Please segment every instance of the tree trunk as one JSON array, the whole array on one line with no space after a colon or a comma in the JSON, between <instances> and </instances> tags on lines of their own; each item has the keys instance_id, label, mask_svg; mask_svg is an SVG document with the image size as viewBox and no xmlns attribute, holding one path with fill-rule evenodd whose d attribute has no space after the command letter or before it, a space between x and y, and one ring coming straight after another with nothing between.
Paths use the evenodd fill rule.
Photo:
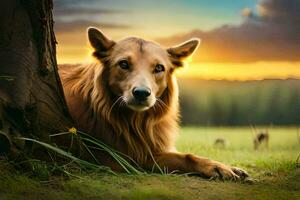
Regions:
<instances>
[{"instance_id":1,"label":"tree trunk","mask_svg":"<svg viewBox=\"0 0 300 200\"><path fill-rule=\"evenodd\" d=\"M23 151L27 144L23 141L15 138L20 136L37 138L44 141L49 139L49 134L67 131L72 125L72 120L69 114L64 97L62 88L57 69L56 54L56 42L53 30L53 24L52 11L53 5L52 0L1 0L0 3L0 151L14 155L18 152Z\"/></svg>"}]
</instances>

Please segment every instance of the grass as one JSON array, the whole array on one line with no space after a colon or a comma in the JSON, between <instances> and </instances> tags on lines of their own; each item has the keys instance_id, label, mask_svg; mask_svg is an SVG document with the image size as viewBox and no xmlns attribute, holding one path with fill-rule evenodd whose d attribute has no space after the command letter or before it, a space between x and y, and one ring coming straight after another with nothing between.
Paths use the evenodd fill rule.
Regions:
<instances>
[{"instance_id":1,"label":"grass","mask_svg":"<svg viewBox=\"0 0 300 200\"><path fill-rule=\"evenodd\" d=\"M279 127L270 129L269 149L262 148L258 151L253 151L253 135L250 128L199 128L186 127L182 131L177 143L178 151L189 152L204 156L233 165L244 168L253 173L260 173L268 170L272 173L276 171L283 170L289 171L290 168L294 166L296 160L300 153L300 141L299 141L296 128L281 128ZM228 144L225 149L219 148L215 148L213 145L215 139L220 137L225 138Z\"/></svg>"},{"instance_id":2,"label":"grass","mask_svg":"<svg viewBox=\"0 0 300 200\"><path fill-rule=\"evenodd\" d=\"M95 149L103 151L110 155L122 168L127 174L131 174L140 175L143 173L143 169L140 168L131 158L126 155L111 148L99 140L83 132L79 131L73 127L74 128L69 129L69 132L64 132L51 135L49 137L54 137L59 135L72 134L72 141L75 135L83 146L91 156L95 162L95 164L78 158L74 156L69 152L53 145L33 139L29 138L18 138L21 140L29 141L40 145L46 148L49 153L53 152L60 156L64 157L65 159L69 159L71 163L76 163L80 169L88 169L97 171L98 169L102 170L106 168L98 164L99 163L96 157L92 152L93 149ZM137 165L134 166L127 161L125 158L126 157L130 159ZM116 175L112 170L106 170L106 171Z\"/></svg>"},{"instance_id":3,"label":"grass","mask_svg":"<svg viewBox=\"0 0 300 200\"><path fill-rule=\"evenodd\" d=\"M295 128L283 128L278 127L270 129L270 146L269 150L254 151L252 148L252 134L250 128L209 128L183 127L177 143L178 150L185 152L189 152L204 156L246 169L256 181L252 183L241 183L214 181L210 181L196 177L190 177L183 175L142 174L136 175L121 174L113 175L109 173L96 171L80 173L75 174L76 178L72 177L68 178L60 175L54 175L46 176L46 179L16 170L3 160L0 164L0 199L70 199L74 200L79 199L234 199L300 199L300 173L299 162L297 165L296 160L300 152L300 144L297 137L297 133ZM214 147L213 142L218 137L224 137L229 143L227 147L223 149ZM44 164L38 163L33 169L43 168ZM45 172L50 169L46 168Z\"/></svg>"}]
</instances>

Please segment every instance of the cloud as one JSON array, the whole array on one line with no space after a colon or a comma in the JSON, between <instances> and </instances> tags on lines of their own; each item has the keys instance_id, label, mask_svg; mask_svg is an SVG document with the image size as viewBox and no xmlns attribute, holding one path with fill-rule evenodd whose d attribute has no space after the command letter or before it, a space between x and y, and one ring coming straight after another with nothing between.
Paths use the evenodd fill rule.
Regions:
<instances>
[{"instance_id":1,"label":"cloud","mask_svg":"<svg viewBox=\"0 0 300 200\"><path fill-rule=\"evenodd\" d=\"M125 13L125 11L112 9L104 9L100 7L102 1L96 0L84 0L86 1L78 0L54 0L54 8L53 12L54 14L55 24L54 29L59 33L63 32L78 31L85 31L87 27L92 26L115 29L116 28L120 29L129 28L129 26L125 24L121 24L109 22L100 22L99 18L100 19L106 19L100 16L107 15L111 15L116 14Z\"/></svg>"},{"instance_id":2,"label":"cloud","mask_svg":"<svg viewBox=\"0 0 300 200\"><path fill-rule=\"evenodd\" d=\"M103 23L97 22L90 20L80 20L62 21L56 20L55 25L55 31L62 33L63 32L68 32L79 31L81 32L86 30L88 28L86 27L92 26L101 28L122 29L130 28L130 26L121 24L107 23Z\"/></svg>"},{"instance_id":3,"label":"cloud","mask_svg":"<svg viewBox=\"0 0 300 200\"><path fill-rule=\"evenodd\" d=\"M260 3L257 7L259 13L258 13L261 17L262 20L267 21L271 21L277 23L281 23L285 22L287 23L296 22L300 22L300 14L299 16L300 8L300 1L298 0L265 0Z\"/></svg>"},{"instance_id":4,"label":"cloud","mask_svg":"<svg viewBox=\"0 0 300 200\"><path fill-rule=\"evenodd\" d=\"M87 8L73 7L65 8L62 7L54 9L54 15L57 17L66 16L79 15L77 16L88 15L93 15L108 14L112 14L121 13L122 11L106 9L92 8Z\"/></svg>"},{"instance_id":5,"label":"cloud","mask_svg":"<svg viewBox=\"0 0 300 200\"><path fill-rule=\"evenodd\" d=\"M261 0L253 11L247 7L240 12L245 19L241 24L236 26L227 25L208 31L195 30L189 33L183 35L179 35L168 38L161 39L160 41L166 45L170 45L176 42L181 42L192 37L198 37L202 39L202 43L197 54L193 60L209 62L244 62L267 61L300 61L300 0Z\"/></svg>"},{"instance_id":6,"label":"cloud","mask_svg":"<svg viewBox=\"0 0 300 200\"><path fill-rule=\"evenodd\" d=\"M245 17L252 17L253 15L253 13L251 9L247 7L247 8L242 9L241 11L241 15Z\"/></svg>"},{"instance_id":7,"label":"cloud","mask_svg":"<svg viewBox=\"0 0 300 200\"><path fill-rule=\"evenodd\" d=\"M56 8L63 7L63 8L68 7L75 5L82 4L93 4L97 2L101 2L101 0L83 0L85 1L79 0L53 0L54 5Z\"/></svg>"}]
</instances>

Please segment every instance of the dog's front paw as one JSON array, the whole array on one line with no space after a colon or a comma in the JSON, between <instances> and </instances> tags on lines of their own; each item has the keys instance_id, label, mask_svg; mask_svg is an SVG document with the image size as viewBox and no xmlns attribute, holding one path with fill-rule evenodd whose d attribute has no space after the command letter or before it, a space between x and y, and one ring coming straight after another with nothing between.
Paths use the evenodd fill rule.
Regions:
<instances>
[{"instance_id":1,"label":"dog's front paw","mask_svg":"<svg viewBox=\"0 0 300 200\"><path fill-rule=\"evenodd\" d=\"M231 180L237 181L238 180L243 180L249 176L247 172L241 169L235 167L231 167L221 163L213 161L206 171L205 172L204 175L211 179Z\"/></svg>"},{"instance_id":2,"label":"dog's front paw","mask_svg":"<svg viewBox=\"0 0 300 200\"><path fill-rule=\"evenodd\" d=\"M231 167L231 169L234 173L240 177L240 179L244 180L245 179L248 177L249 177L249 175L245 170L235 167Z\"/></svg>"},{"instance_id":3,"label":"dog's front paw","mask_svg":"<svg viewBox=\"0 0 300 200\"><path fill-rule=\"evenodd\" d=\"M247 172L241 169L234 167L229 166L222 163L205 158L196 156L187 153L186 158L191 167L191 171L195 172L201 176L212 179L231 180L243 180L249 176Z\"/></svg>"}]
</instances>

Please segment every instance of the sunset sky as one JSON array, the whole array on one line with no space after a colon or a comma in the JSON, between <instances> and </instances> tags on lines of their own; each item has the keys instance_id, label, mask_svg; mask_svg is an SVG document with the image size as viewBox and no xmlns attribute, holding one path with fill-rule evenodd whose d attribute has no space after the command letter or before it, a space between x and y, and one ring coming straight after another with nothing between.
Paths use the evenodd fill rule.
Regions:
<instances>
[{"instance_id":1,"label":"sunset sky","mask_svg":"<svg viewBox=\"0 0 300 200\"><path fill-rule=\"evenodd\" d=\"M154 0L150 1L134 0L54 0L54 7L55 29L58 42L58 64L89 62L93 59L90 57L91 50L87 41L86 30L87 26L95 26L99 28L112 39L117 40L127 36L133 35L156 41L166 47L175 45L193 37L198 37L202 41L200 47L187 68L178 72L178 76L193 77L198 77L206 79L221 79L240 80L274 78L300 78L300 0L176 0Z\"/></svg>"}]
</instances>

